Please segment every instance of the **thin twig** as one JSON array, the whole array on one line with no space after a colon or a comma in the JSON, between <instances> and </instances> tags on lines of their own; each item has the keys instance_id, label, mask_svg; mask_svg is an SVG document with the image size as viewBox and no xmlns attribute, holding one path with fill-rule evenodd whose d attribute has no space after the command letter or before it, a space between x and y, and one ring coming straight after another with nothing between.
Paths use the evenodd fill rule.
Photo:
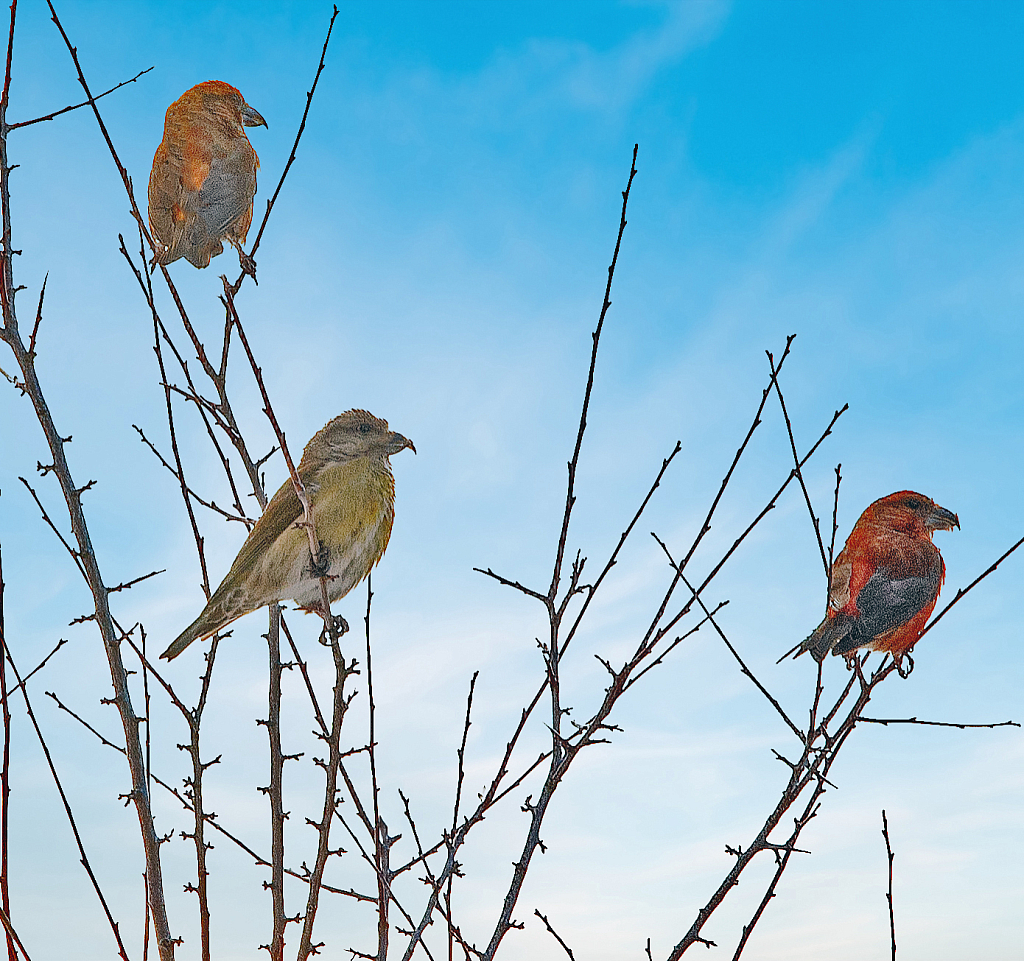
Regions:
<instances>
[{"instance_id":1,"label":"thin twig","mask_svg":"<svg viewBox=\"0 0 1024 961\"><path fill-rule=\"evenodd\" d=\"M337 5L333 5L332 15L322 49L321 55L312 85L306 95L307 101L294 141L293 146L273 194L267 204L267 208L248 256L253 257L259 246L272 210L283 186L286 177L296 157L299 143L303 134L313 98L320 77L325 67L325 59L334 24L339 12ZM243 270L236 282L230 286L231 294L237 294L247 272Z\"/></svg>"},{"instance_id":2,"label":"thin twig","mask_svg":"<svg viewBox=\"0 0 1024 961\"><path fill-rule=\"evenodd\" d=\"M461 741L457 754L458 760L457 781L450 836L454 837L457 831L465 774L465 753L471 721L473 699L475 690L475 685L479 676L479 671L475 671L471 679L467 700L466 712ZM452 890L455 872L448 875L447 887L445 894L445 904L448 920L448 934L449 942L448 947L449 961L452 957L454 931L451 920L452 914Z\"/></svg>"},{"instance_id":3,"label":"thin twig","mask_svg":"<svg viewBox=\"0 0 1024 961\"><path fill-rule=\"evenodd\" d=\"M122 82L92 98L75 105L68 106L43 116L30 120L13 123L7 126L8 131L51 120L61 115L90 105L94 100L98 100L135 81L156 68L152 66L141 71L132 78Z\"/></svg>"},{"instance_id":4,"label":"thin twig","mask_svg":"<svg viewBox=\"0 0 1024 961\"><path fill-rule=\"evenodd\" d=\"M893 868L894 854L891 848L886 813L883 808L882 813L883 828L882 833L885 841L888 863L888 887L886 896L888 905L890 925L891 949L891 961L896 961L897 949L895 927L893 899Z\"/></svg>"},{"instance_id":5,"label":"thin twig","mask_svg":"<svg viewBox=\"0 0 1024 961\"><path fill-rule=\"evenodd\" d=\"M851 679L859 681L860 690L855 702L834 733L826 733L827 719L808 735L800 759L790 764L790 774L779 800L750 845L745 850L735 849L736 862L710 899L700 911L684 937L670 952L668 961L677 961L692 945L701 944L710 947L715 943L703 937L700 932L731 890L738 884L741 875L757 854L773 850L778 862L775 874L751 921L744 928L734 958L738 959L771 898L803 829L816 814L820 797L828 784L827 776L841 749L855 729L857 720L876 687L896 669L896 663L886 658L868 680L861 672L861 660L856 661L856 672ZM783 845L771 843L771 835L786 814L809 786L813 789L801 815L795 819L793 831ZM847 696L849 685L840 695L828 717L832 716Z\"/></svg>"},{"instance_id":6,"label":"thin twig","mask_svg":"<svg viewBox=\"0 0 1024 961\"><path fill-rule=\"evenodd\" d=\"M13 929L9 925L10 906L9 897L9 871L8 867L9 839L10 763L11 718L6 680L6 658L2 655L6 648L5 619L5 584L3 579L2 558L0 553L0 706L2 710L4 733L2 767L0 774L0 803L2 807L0 814L0 903L5 915L6 938L8 951L8 961L17 961Z\"/></svg>"},{"instance_id":7,"label":"thin twig","mask_svg":"<svg viewBox=\"0 0 1024 961\"><path fill-rule=\"evenodd\" d=\"M271 861L261 855L235 835L226 829L215 820L213 814L205 814L207 824L248 855L260 866L271 866ZM79 715L62 702L53 692L45 692L55 703L59 710L63 711L76 720L106 746L124 755L124 748L108 740ZM181 803L182 807L187 811L194 814L194 808L186 798L175 788L154 773L151 780ZM356 892L352 889L347 890L323 884L321 889L334 893L343 895L364 902L376 903L375 897ZM298 880L308 883L309 875L286 867L285 873Z\"/></svg>"},{"instance_id":8,"label":"thin twig","mask_svg":"<svg viewBox=\"0 0 1024 961\"><path fill-rule=\"evenodd\" d=\"M57 644L43 659L38 665L26 674L23 683L27 681L38 672L44 668L47 663L64 645L69 642L65 639L59 639ZM20 684L12 688L10 691L6 692L8 696L13 694L20 688Z\"/></svg>"},{"instance_id":9,"label":"thin twig","mask_svg":"<svg viewBox=\"0 0 1024 961\"><path fill-rule=\"evenodd\" d=\"M112 587L107 588L108 593L116 593L128 589L141 582L150 578L166 572L166 568L161 570L151 572L145 575L140 576Z\"/></svg>"},{"instance_id":10,"label":"thin twig","mask_svg":"<svg viewBox=\"0 0 1024 961\"><path fill-rule=\"evenodd\" d=\"M834 560L834 551L838 527L838 512L839 492L842 478L841 473L841 462L835 467L836 482L834 494L834 501L832 519L832 525L828 557L828 570L826 573L826 580L830 585L831 572Z\"/></svg>"},{"instance_id":11,"label":"thin twig","mask_svg":"<svg viewBox=\"0 0 1024 961\"><path fill-rule=\"evenodd\" d=\"M662 548L673 569L678 571L683 582L690 591L712 625L739 665L742 673L750 679L758 689L771 704L793 732L802 742L806 736L789 717L778 701L752 672L725 634L704 602L688 579L682 574L667 547L657 535L652 532L652 536Z\"/></svg>"},{"instance_id":12,"label":"thin twig","mask_svg":"<svg viewBox=\"0 0 1024 961\"><path fill-rule=\"evenodd\" d=\"M568 465L568 480L565 507L557 546L552 578L548 593L548 598L554 598L558 590L570 519L575 499L575 478L583 439L587 424L587 416L593 387L599 343L605 319L611 304L610 295L622 239L627 222L626 213L630 191L637 172L636 163L638 152L638 144L634 144L631 167L626 187L622 193L622 203L619 228L611 262L607 270L607 280L601 309L596 328L592 335L593 343L586 387L581 412L580 421L573 453Z\"/></svg>"},{"instance_id":13,"label":"thin twig","mask_svg":"<svg viewBox=\"0 0 1024 961\"><path fill-rule=\"evenodd\" d=\"M571 960L576 961L572 951L562 938L557 933L550 923L548 918L536 908L534 914L541 919L547 929L560 945Z\"/></svg>"},{"instance_id":14,"label":"thin twig","mask_svg":"<svg viewBox=\"0 0 1024 961\"><path fill-rule=\"evenodd\" d=\"M755 528L774 507L791 482L797 475L797 467L793 468L785 480L766 505L737 538L695 590L695 594L699 596ZM849 409L847 404L835 411L829 423L815 443L797 464L801 469L814 454L826 438L830 436L835 425L841 416ZM676 614L658 629L659 636L672 629L678 621L690 611L695 600L691 597ZM680 569L685 569L686 557L679 564Z\"/></svg>"},{"instance_id":15,"label":"thin twig","mask_svg":"<svg viewBox=\"0 0 1024 961\"><path fill-rule=\"evenodd\" d=\"M374 846L373 855L378 887L377 909L378 923L377 961L386 961L389 936L388 912L390 905L390 885L392 880L384 863L387 832L380 815L379 806L379 786L376 764L376 751L375 702L373 686L371 632L371 620L372 588L371 575L367 575L366 613L364 618L366 663L368 726L368 753L371 782L371 795L374 829L372 837Z\"/></svg>"},{"instance_id":16,"label":"thin twig","mask_svg":"<svg viewBox=\"0 0 1024 961\"><path fill-rule=\"evenodd\" d=\"M956 728L960 729L977 728L995 728L1008 726L1021 727L1020 723L1011 720L1002 722L990 723L964 723L921 720L915 717L899 719L890 718L884 719L880 718L858 717L857 722L880 724L884 726L891 724L913 724Z\"/></svg>"},{"instance_id":17,"label":"thin twig","mask_svg":"<svg viewBox=\"0 0 1024 961\"><path fill-rule=\"evenodd\" d=\"M31 960L20 938L17 934L10 920L9 913L7 910L0 910L0 923L2 923L9 941L13 939L21 953L24 961L31 961ZM11 955L12 958L16 956Z\"/></svg>"},{"instance_id":18,"label":"thin twig","mask_svg":"<svg viewBox=\"0 0 1024 961\"><path fill-rule=\"evenodd\" d=\"M1024 537L1022 537L1007 550L992 564L966 587L959 589L953 599L943 607L941 611L933 617L921 632L918 638L918 642L929 631L945 616L948 611L983 580L991 574L1012 554L1024 543Z\"/></svg>"},{"instance_id":19,"label":"thin twig","mask_svg":"<svg viewBox=\"0 0 1024 961\"><path fill-rule=\"evenodd\" d=\"M234 304L234 295L225 275L221 275L225 296L221 299L238 333L264 402L263 411L271 424L286 463L295 493L303 509L303 519L301 523L307 534L312 567L316 566L317 559L321 556L321 544L316 532L313 506L288 448L284 433L276 417L263 379L261 367L257 364ZM333 644L339 637L338 627L331 612L327 577L325 573L319 577L321 600L321 615L324 621L326 635Z\"/></svg>"},{"instance_id":20,"label":"thin twig","mask_svg":"<svg viewBox=\"0 0 1024 961\"><path fill-rule=\"evenodd\" d=\"M91 865L70 804L55 766L47 744L37 720L26 688L13 658L5 637L0 637L3 648L2 656L6 657L18 681L27 714L35 732L64 808L65 812L79 851L81 862L89 878L106 917L117 945L118 954L122 961L130 961L120 935L118 923L114 920L104 895Z\"/></svg>"},{"instance_id":21,"label":"thin twig","mask_svg":"<svg viewBox=\"0 0 1024 961\"><path fill-rule=\"evenodd\" d=\"M520 857L514 864L513 876L505 896L503 906L484 954L486 961L492 960L506 934L514 925L512 916L533 857L541 842L539 833L552 795L578 751L589 742L586 736L570 748L560 732L564 711L561 704L559 686L559 664L564 652L560 639L561 622L568 602L578 590L583 561L578 556L572 567L571 582L561 603L555 604L561 581L568 530L575 499L575 480L593 388L597 357L603 325L611 304L610 294L622 240L627 222L626 215L631 187L637 173L638 144L634 146L627 184L623 191L619 226L598 321L592 336L593 341L587 381L573 454L568 464L568 477L566 498L550 583L545 602L549 617L549 636L547 644L542 646L546 664L547 684L551 699L551 723L552 748L549 771L536 803L524 806L530 815L530 824Z\"/></svg>"},{"instance_id":22,"label":"thin twig","mask_svg":"<svg viewBox=\"0 0 1024 961\"><path fill-rule=\"evenodd\" d=\"M773 377L773 382L783 415L786 426L797 477L807 506L825 571L826 579L830 576L831 564L826 555L821 535L819 518L815 515L809 492L803 477L791 421L787 409L771 351L766 351Z\"/></svg>"},{"instance_id":23,"label":"thin twig","mask_svg":"<svg viewBox=\"0 0 1024 961\"><path fill-rule=\"evenodd\" d=\"M48 272L44 277L44 281L41 288L37 308L36 317L30 337L28 353L34 358L36 355L36 345L37 337L42 318L42 311L44 300L46 285L48 278Z\"/></svg>"}]
</instances>

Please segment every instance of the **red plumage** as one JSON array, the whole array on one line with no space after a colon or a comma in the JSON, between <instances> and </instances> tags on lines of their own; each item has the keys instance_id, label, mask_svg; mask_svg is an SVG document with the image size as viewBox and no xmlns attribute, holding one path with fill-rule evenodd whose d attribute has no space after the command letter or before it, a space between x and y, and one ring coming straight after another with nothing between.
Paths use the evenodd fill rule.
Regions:
<instances>
[{"instance_id":1,"label":"red plumage","mask_svg":"<svg viewBox=\"0 0 1024 961\"><path fill-rule=\"evenodd\" d=\"M915 644L936 604L945 574L944 562L931 537L935 531L959 528L958 516L915 491L900 491L875 501L863 512L832 567L826 616L812 634L801 643L798 654L808 650L819 661L831 650L833 654L847 654L862 648L891 653L896 660Z\"/></svg>"},{"instance_id":2,"label":"red plumage","mask_svg":"<svg viewBox=\"0 0 1024 961\"><path fill-rule=\"evenodd\" d=\"M167 109L163 139L156 151L149 183L149 220L153 237L162 245L155 262L165 265L183 257L201 269L223 250L224 239L236 247L244 266L250 263L241 248L252 219L258 160L243 127L267 124L260 114L247 104L238 89L222 81L208 81L192 87Z\"/></svg>"}]
</instances>

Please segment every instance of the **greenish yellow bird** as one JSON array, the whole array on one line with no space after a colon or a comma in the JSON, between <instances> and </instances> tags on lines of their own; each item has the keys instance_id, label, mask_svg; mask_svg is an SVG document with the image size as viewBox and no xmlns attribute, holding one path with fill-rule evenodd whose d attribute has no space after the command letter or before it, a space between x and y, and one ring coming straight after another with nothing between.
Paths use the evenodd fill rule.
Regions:
<instances>
[{"instance_id":1,"label":"greenish yellow bird","mask_svg":"<svg viewBox=\"0 0 1024 961\"><path fill-rule=\"evenodd\" d=\"M386 550L393 524L395 487L389 457L409 447L415 453L413 441L389 429L387 422L357 408L335 417L308 442L297 470L313 509L315 528L321 544L321 557L313 564L307 535L301 524L303 510L290 478L280 487L248 536L229 571L197 619L160 656L169 660L181 654L193 641L209 637L243 615L273 603L290 599L307 612L322 610L320 575L326 576L328 597L332 602L341 598L367 576Z\"/></svg>"}]
</instances>

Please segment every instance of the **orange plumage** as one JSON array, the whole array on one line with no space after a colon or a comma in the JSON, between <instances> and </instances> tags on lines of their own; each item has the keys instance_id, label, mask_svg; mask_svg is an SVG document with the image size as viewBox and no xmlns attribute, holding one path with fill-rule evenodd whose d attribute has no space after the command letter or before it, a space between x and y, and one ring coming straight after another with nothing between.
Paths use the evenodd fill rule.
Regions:
<instances>
[{"instance_id":1,"label":"orange plumage","mask_svg":"<svg viewBox=\"0 0 1024 961\"><path fill-rule=\"evenodd\" d=\"M957 515L917 492L901 491L875 501L862 513L832 568L826 617L810 636L802 642L798 653L809 650L819 662L830 649L833 654L848 654L861 648L891 653L896 660L916 643L937 601L946 571L940 552L932 541L933 532L960 526Z\"/></svg>"},{"instance_id":2,"label":"orange plumage","mask_svg":"<svg viewBox=\"0 0 1024 961\"><path fill-rule=\"evenodd\" d=\"M149 184L149 219L152 235L162 245L155 262L165 265L183 257L201 269L223 250L224 239L237 248L243 265L250 263L242 249L252 218L258 160L243 127L267 124L261 115L246 103L238 89L221 81L206 81L187 90L166 112L163 138L155 154Z\"/></svg>"}]
</instances>

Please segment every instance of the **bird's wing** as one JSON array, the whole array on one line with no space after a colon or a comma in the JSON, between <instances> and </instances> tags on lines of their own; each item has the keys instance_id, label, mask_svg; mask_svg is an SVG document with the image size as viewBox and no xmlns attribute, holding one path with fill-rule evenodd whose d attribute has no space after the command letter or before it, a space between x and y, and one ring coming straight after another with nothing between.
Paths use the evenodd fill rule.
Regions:
<instances>
[{"instance_id":1,"label":"bird's wing","mask_svg":"<svg viewBox=\"0 0 1024 961\"><path fill-rule=\"evenodd\" d=\"M870 643L878 637L904 625L936 599L942 581L942 563L936 554L936 562L925 573L894 579L885 567L878 567L856 596L856 604L859 614L848 637L841 640L834 648L834 653L845 653Z\"/></svg>"},{"instance_id":2,"label":"bird's wing","mask_svg":"<svg viewBox=\"0 0 1024 961\"><path fill-rule=\"evenodd\" d=\"M209 173L202 185L199 194L197 211L211 237L220 238L250 210L255 192L255 172L253 160L236 152L225 156L215 156L210 163Z\"/></svg>"},{"instance_id":3,"label":"bird's wing","mask_svg":"<svg viewBox=\"0 0 1024 961\"><path fill-rule=\"evenodd\" d=\"M290 478L279 489L269 503L237 555L233 563L229 574L246 573L252 569L256 560L261 557L274 541L301 517L302 509Z\"/></svg>"},{"instance_id":4,"label":"bird's wing","mask_svg":"<svg viewBox=\"0 0 1024 961\"><path fill-rule=\"evenodd\" d=\"M843 551L833 564L830 579L830 586L828 602L828 607L834 611L840 611L848 604L850 597L851 576L853 567L851 562Z\"/></svg>"}]
</instances>

